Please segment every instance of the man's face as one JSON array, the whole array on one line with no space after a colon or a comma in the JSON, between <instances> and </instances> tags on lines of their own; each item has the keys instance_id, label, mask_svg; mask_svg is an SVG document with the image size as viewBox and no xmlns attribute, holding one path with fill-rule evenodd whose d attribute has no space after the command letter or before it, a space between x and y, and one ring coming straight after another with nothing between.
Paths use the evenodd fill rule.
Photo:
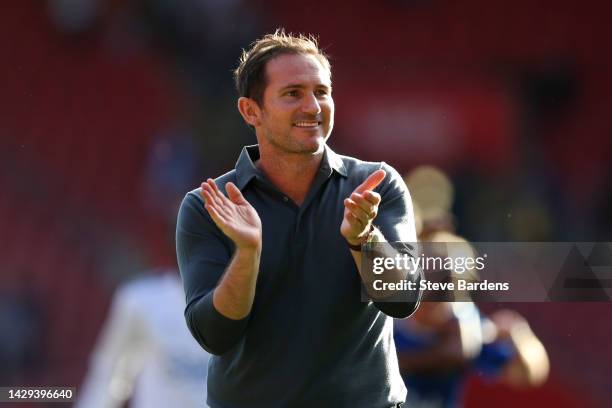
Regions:
<instances>
[{"instance_id":1,"label":"man's face","mask_svg":"<svg viewBox=\"0 0 612 408\"><path fill-rule=\"evenodd\" d=\"M258 131L259 143L267 143L286 153L304 153L308 154L319 153L323 150L325 143L333 128L334 110L334 104L331 94L331 80L329 71L312 55L286 54L274 58L266 64L266 71L267 85L264 91L263 102L261 108L261 120Z\"/></svg>"}]
</instances>

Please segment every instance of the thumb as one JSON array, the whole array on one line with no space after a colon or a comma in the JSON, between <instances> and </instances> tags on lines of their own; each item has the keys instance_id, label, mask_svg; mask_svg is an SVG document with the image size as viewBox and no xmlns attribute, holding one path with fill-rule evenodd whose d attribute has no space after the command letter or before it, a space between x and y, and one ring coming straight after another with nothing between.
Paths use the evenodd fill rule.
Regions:
<instances>
[{"instance_id":1,"label":"thumb","mask_svg":"<svg viewBox=\"0 0 612 408\"><path fill-rule=\"evenodd\" d=\"M234 204L243 204L248 202L246 200L238 188L232 182L228 182L225 186L228 197Z\"/></svg>"},{"instance_id":2,"label":"thumb","mask_svg":"<svg viewBox=\"0 0 612 408\"><path fill-rule=\"evenodd\" d=\"M386 174L385 170L379 169L373 173L361 184L356 188L354 192L360 194L368 190L372 190L378 186L382 181L385 178Z\"/></svg>"}]
</instances>

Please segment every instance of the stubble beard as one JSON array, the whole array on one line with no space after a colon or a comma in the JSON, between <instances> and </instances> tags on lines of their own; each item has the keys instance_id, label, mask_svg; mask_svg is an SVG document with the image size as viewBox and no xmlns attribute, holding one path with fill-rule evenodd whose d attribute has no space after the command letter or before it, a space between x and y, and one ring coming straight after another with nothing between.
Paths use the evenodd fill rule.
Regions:
<instances>
[{"instance_id":1,"label":"stubble beard","mask_svg":"<svg viewBox=\"0 0 612 408\"><path fill-rule=\"evenodd\" d=\"M310 156L319 154L323 152L327 137L319 136L316 138L317 142L311 142L311 140L300 140L290 134L293 127L290 131L279 137L271 136L265 136L268 143L273 146L276 151L281 154L292 155L305 155Z\"/></svg>"}]
</instances>

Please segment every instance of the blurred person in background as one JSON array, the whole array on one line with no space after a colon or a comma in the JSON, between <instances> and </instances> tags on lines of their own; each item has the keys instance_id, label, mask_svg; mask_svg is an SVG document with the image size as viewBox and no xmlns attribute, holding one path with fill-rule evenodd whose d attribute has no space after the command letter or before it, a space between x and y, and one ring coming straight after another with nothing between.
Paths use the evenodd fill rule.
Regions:
<instances>
[{"instance_id":1,"label":"blurred person in background","mask_svg":"<svg viewBox=\"0 0 612 408\"><path fill-rule=\"evenodd\" d=\"M206 372L209 355L198 346L185 326L183 311L185 306L183 289L176 269L156 269L139 278L128 282L117 289L113 299L108 318L101 332L97 343L91 355L90 365L82 386L77 393L76 408L105 408L122 407L129 399L131 408L202 407L206 398Z\"/></svg>"},{"instance_id":2,"label":"blurred person in background","mask_svg":"<svg viewBox=\"0 0 612 408\"><path fill-rule=\"evenodd\" d=\"M469 374L474 374L517 387L538 386L546 380L549 370L548 356L542 344L531 330L527 320L512 310L500 310L487 317L483 316L476 305L468 298L455 298L452 293L446 294L447 302L426 293L418 310L410 320L396 321L394 334L400 369L408 390L407 406L418 407L458 407L462 405L463 390ZM417 229L420 242L440 243L441 245L423 245L427 256L448 256L450 252L465 251L467 256L474 256L474 250L466 240L454 234L454 222L450 212L453 199L453 186L444 173L434 167L419 167L405 178L414 197ZM463 276L475 280L475 270ZM453 271L447 271L449 280L454 275Z\"/></svg>"},{"instance_id":3,"label":"blurred person in background","mask_svg":"<svg viewBox=\"0 0 612 408\"><path fill-rule=\"evenodd\" d=\"M398 368L394 346L392 317L408 317L418 305L417 297L389 303L381 294L369 293L375 302L361 302L361 290L374 280L361 266L361 244L372 241L416 241L411 200L401 176L386 163L370 163L334 153L326 144L334 123L334 102L331 95L331 68L328 60L312 37L287 35L281 29L255 42L249 50L244 52L235 74L239 93L238 108L247 124L254 129L259 145L244 147L235 169L187 194L181 206L177 226L177 255L187 297L186 320L197 341L212 354L208 379L208 403L212 408L270 407L345 407L386 408L400 406L406 393ZM389 275L404 279L406 272L388 271ZM420 275L414 274L409 279L419 281Z\"/></svg>"},{"instance_id":4,"label":"blurred person in background","mask_svg":"<svg viewBox=\"0 0 612 408\"><path fill-rule=\"evenodd\" d=\"M23 375L28 372L34 372L38 373L44 370L46 363L44 353L40 346L40 338L44 336L45 330L45 311L38 299L42 296L29 288L25 279L20 279L16 282L12 283L2 281L0 287L0 362L0 383L7 385L21 384L32 380ZM27 276L25 271L20 271L17 277ZM3 269L2 274L7 271Z\"/></svg>"}]
</instances>

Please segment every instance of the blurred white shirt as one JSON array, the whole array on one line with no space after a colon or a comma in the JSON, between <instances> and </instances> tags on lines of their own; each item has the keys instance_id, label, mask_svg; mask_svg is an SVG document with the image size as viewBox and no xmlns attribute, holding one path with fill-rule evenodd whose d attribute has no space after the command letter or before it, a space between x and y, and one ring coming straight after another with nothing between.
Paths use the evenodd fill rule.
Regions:
<instances>
[{"instance_id":1,"label":"blurred white shirt","mask_svg":"<svg viewBox=\"0 0 612 408\"><path fill-rule=\"evenodd\" d=\"M209 354L199 346L188 330L184 319L185 297L177 270L169 270L162 274L158 273L132 281L119 288L114 295L110 313L91 357L89 371L81 388L77 390L77 408L108 408L121 407L126 399L131 397L130 408L181 407L187 408L205 406L207 369Z\"/></svg>"}]
</instances>

